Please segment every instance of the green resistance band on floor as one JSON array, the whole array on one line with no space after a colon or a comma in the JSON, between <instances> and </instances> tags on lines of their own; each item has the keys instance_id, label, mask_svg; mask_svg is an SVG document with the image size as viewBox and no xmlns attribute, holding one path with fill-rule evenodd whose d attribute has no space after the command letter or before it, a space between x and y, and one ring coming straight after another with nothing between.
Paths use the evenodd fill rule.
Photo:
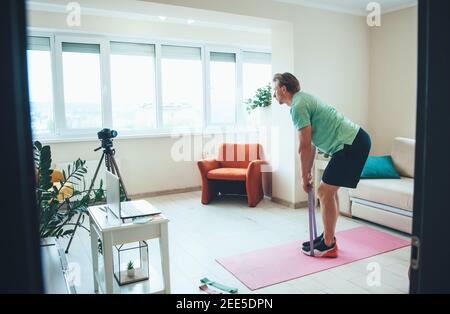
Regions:
<instances>
[{"instance_id":1,"label":"green resistance band on floor","mask_svg":"<svg viewBox=\"0 0 450 314\"><path fill-rule=\"evenodd\" d=\"M210 280L208 278L204 278L200 280L201 282L202 283L213 286L214 287L219 289L233 294L238 292L238 289L236 288L232 288L221 284Z\"/></svg>"}]
</instances>

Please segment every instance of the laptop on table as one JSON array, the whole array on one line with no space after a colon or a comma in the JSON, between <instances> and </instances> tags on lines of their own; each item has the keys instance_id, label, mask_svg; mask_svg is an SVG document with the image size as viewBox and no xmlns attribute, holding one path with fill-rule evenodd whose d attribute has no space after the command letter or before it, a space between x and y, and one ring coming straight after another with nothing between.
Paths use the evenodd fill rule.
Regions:
<instances>
[{"instance_id":1,"label":"laptop on table","mask_svg":"<svg viewBox=\"0 0 450 314\"><path fill-rule=\"evenodd\" d=\"M160 214L162 212L157 209L152 205L145 200L141 200L125 202L120 202L120 180L118 176L107 170L106 171L106 197L107 207L117 218L122 219L129 219L148 216Z\"/></svg>"}]
</instances>

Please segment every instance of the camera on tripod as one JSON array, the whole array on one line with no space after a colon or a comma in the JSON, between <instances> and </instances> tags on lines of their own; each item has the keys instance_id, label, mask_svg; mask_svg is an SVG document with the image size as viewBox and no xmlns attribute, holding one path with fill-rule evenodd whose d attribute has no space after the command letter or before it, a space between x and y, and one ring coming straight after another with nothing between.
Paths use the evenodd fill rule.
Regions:
<instances>
[{"instance_id":1,"label":"camera on tripod","mask_svg":"<svg viewBox=\"0 0 450 314\"><path fill-rule=\"evenodd\" d=\"M97 133L98 137L98 139L100 139L102 143L101 148L108 149L112 148L113 145L112 140L113 138L117 137L118 133L117 131L106 128L105 128Z\"/></svg>"},{"instance_id":2,"label":"camera on tripod","mask_svg":"<svg viewBox=\"0 0 450 314\"><path fill-rule=\"evenodd\" d=\"M103 152L98 164L94 175L91 182L87 195L90 195L95 183L95 181L100 170L103 160L106 166L106 170L116 174L119 178L120 185L123 191L124 195L126 201L130 200L128 194L126 190L116 162L114 157L115 153L115 149L113 149L113 143L112 139L118 136L118 132L107 128L105 128L97 133L99 141L101 139L101 146L93 150L98 151L103 148ZM78 217L74 231L71 235L70 239L65 252L66 252L67 254L78 226L80 225L81 218L83 217L83 212L80 212ZM101 188L102 183L100 183Z\"/></svg>"}]
</instances>

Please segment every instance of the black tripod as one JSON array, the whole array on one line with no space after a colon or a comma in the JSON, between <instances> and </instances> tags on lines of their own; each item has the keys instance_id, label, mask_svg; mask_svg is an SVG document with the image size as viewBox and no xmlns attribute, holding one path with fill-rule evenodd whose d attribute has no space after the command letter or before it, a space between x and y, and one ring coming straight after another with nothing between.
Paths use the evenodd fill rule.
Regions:
<instances>
[{"instance_id":1,"label":"black tripod","mask_svg":"<svg viewBox=\"0 0 450 314\"><path fill-rule=\"evenodd\" d=\"M115 153L115 149L111 148L113 146L111 137L106 139L102 139L102 146L95 149L94 151L97 151L103 148L103 152L88 191L89 196L92 190L103 160L105 160L106 169L119 177L119 181L125 195L125 200L128 201L130 200L122 179L120 172L114 157ZM73 238L78 227L79 226L85 229L89 232L87 228L80 224L83 214L84 213L80 212L76 223L75 224L74 231L71 235L70 239L65 252L67 254L71 245Z\"/></svg>"}]
</instances>

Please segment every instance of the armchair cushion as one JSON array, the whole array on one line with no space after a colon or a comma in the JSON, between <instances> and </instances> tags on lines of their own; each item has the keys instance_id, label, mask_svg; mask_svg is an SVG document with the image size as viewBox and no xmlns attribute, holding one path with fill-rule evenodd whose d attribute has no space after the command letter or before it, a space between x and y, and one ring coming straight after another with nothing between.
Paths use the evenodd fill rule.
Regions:
<instances>
[{"instance_id":1,"label":"armchair cushion","mask_svg":"<svg viewBox=\"0 0 450 314\"><path fill-rule=\"evenodd\" d=\"M220 169L215 169L208 172L207 177L208 179L219 180L240 181L246 181L247 169L243 168L218 168Z\"/></svg>"}]
</instances>

